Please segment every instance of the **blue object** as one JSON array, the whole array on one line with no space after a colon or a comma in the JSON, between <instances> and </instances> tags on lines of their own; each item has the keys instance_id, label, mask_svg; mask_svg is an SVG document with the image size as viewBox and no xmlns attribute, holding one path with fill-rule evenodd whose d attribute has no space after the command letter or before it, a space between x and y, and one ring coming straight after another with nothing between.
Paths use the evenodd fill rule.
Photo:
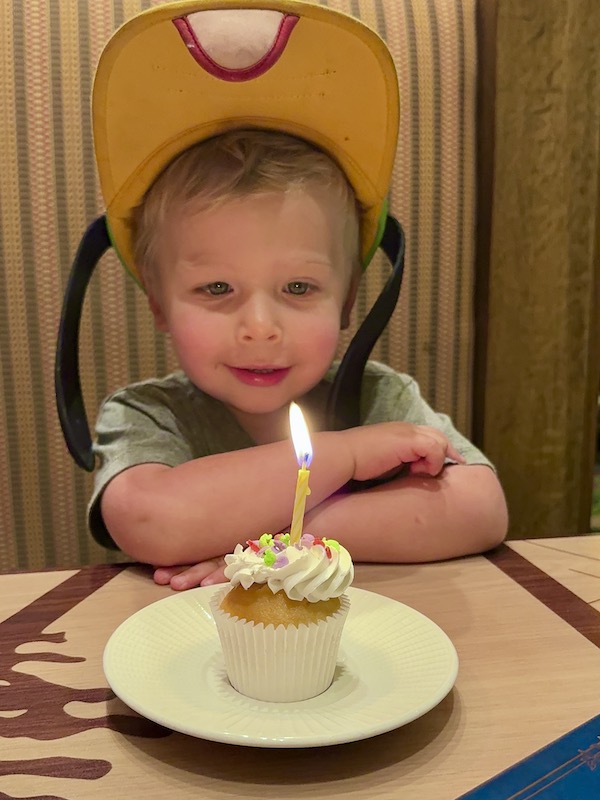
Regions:
<instances>
[{"instance_id":1,"label":"blue object","mask_svg":"<svg viewBox=\"0 0 600 800\"><path fill-rule=\"evenodd\" d=\"M600 800L600 714L471 791L461 796L458 800Z\"/></svg>"}]
</instances>

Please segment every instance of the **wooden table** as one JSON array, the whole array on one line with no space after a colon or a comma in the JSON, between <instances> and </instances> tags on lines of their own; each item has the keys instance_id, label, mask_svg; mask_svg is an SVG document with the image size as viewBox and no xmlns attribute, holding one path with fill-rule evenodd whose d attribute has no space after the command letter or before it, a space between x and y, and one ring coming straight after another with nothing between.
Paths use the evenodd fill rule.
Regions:
<instances>
[{"instance_id":1,"label":"wooden table","mask_svg":"<svg viewBox=\"0 0 600 800\"><path fill-rule=\"evenodd\" d=\"M133 612L171 592L154 584L147 568L99 565L78 570L0 575L0 800L29 797L59 800L86 798L262 798L379 798L411 800L451 800L600 712L600 536L510 543L488 555L429 565L407 566L360 565L354 585L400 600L427 615L447 632L457 648L461 664L455 688L434 710L405 727L369 740L326 748L275 751L218 744L170 732L134 714L108 691L101 664L103 648L112 631Z\"/></svg>"}]
</instances>

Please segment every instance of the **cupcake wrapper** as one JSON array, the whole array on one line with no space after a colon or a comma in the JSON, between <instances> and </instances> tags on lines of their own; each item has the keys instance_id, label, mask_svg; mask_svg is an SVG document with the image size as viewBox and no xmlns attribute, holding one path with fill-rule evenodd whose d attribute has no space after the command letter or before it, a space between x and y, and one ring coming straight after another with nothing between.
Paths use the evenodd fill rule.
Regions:
<instances>
[{"instance_id":1,"label":"cupcake wrapper","mask_svg":"<svg viewBox=\"0 0 600 800\"><path fill-rule=\"evenodd\" d=\"M324 692L332 684L342 631L351 603L346 595L342 596L339 610L326 619L307 625L276 627L242 620L222 610L219 605L230 586L214 594L211 600L211 608L221 642L227 673L232 686L242 694L260 700L276 702L288 702L304 700Z\"/></svg>"}]
</instances>

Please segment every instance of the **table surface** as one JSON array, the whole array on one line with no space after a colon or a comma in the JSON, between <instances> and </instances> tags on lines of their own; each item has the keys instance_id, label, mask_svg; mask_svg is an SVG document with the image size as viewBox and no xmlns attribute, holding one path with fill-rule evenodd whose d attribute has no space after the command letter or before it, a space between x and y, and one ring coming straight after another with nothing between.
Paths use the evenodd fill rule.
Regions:
<instances>
[{"instance_id":1,"label":"table surface","mask_svg":"<svg viewBox=\"0 0 600 800\"><path fill-rule=\"evenodd\" d=\"M61 800L116 797L151 798L341 798L452 800L599 713L600 627L600 535L574 538L512 542L489 554L428 565L358 565L354 585L406 603L435 621L451 637L460 658L459 678L450 694L425 716L401 728L368 740L322 748L277 751L213 743L168 731L136 715L109 691L102 669L102 651L113 630L135 611L170 594L169 588L154 586L147 568L102 565L75 570L0 575L0 799Z\"/></svg>"}]
</instances>

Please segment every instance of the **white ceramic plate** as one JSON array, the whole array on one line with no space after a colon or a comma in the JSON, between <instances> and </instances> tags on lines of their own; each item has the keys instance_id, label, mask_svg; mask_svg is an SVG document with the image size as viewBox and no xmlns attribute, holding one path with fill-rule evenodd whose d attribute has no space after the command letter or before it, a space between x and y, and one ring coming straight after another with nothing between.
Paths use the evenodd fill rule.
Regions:
<instances>
[{"instance_id":1,"label":"white ceramic plate","mask_svg":"<svg viewBox=\"0 0 600 800\"><path fill-rule=\"evenodd\" d=\"M344 630L334 681L328 690L315 698L295 703L270 703L247 698L233 689L227 679L217 633L209 605L209 598L218 587L206 587L179 593L145 607L123 622L110 638L104 652L104 672L114 693L136 712L175 731L215 741L256 747L287 748L330 745L367 738L397 728L425 714L445 697L455 682L458 666L457 652L446 634L431 620L408 606L378 594L354 588L347 590L352 604Z\"/></svg>"}]
</instances>

